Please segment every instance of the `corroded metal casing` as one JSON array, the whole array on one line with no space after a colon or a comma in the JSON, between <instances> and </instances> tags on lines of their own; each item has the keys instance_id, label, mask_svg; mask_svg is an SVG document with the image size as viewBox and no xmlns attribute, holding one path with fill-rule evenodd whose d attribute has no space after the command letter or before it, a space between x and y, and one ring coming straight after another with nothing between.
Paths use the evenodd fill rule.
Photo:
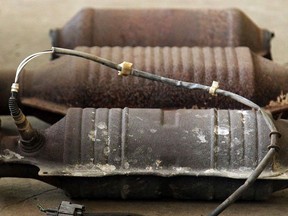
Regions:
<instances>
[{"instance_id":1,"label":"corroded metal casing","mask_svg":"<svg viewBox=\"0 0 288 216\"><path fill-rule=\"evenodd\" d=\"M224 110L192 110L188 109L176 110L146 109L114 109L74 108L68 110L67 116L43 132L45 143L42 149L32 155L21 151L15 144L9 145L1 144L0 165L0 176L10 175L3 167L10 164L35 166L37 171L32 177L37 178L60 187L73 197L114 198L130 199L172 197L180 199L224 199L237 188L250 174L264 157L268 150L269 138L269 130L260 114L254 111ZM242 199L265 199L274 191L284 188L288 185L286 172L288 164L287 150L287 122L279 120L275 124L283 135L279 142L281 149L256 182L242 197ZM23 177L31 177L24 173Z\"/></svg>"},{"instance_id":2,"label":"corroded metal casing","mask_svg":"<svg viewBox=\"0 0 288 216\"><path fill-rule=\"evenodd\" d=\"M122 108L127 107L142 108L190 108L196 105L200 108L204 107L237 108L244 108L241 104L221 96L212 96L202 91L195 91L174 87L132 76L124 77L117 76L116 72L102 65L75 57L64 56L34 71L25 71L21 77L21 102L25 105L54 112L65 113L68 107L105 107L110 108L117 107ZM261 106L267 105L269 101L276 98L283 92L288 92L288 81L287 70L275 63L254 54L247 48L243 47L235 48L230 48L168 47L99 47L87 48L83 47L76 49L106 58L119 63L125 61L133 62L133 67L159 75L184 81L199 83L211 86L213 81L218 81L221 89L229 90L250 99Z\"/></svg>"},{"instance_id":3,"label":"corroded metal casing","mask_svg":"<svg viewBox=\"0 0 288 216\"><path fill-rule=\"evenodd\" d=\"M235 46L247 46L255 53L270 58L270 42L273 34L267 30L261 29L250 20L244 13L237 9L215 10L155 9L142 9L138 10L134 9L123 9L83 9L62 28L50 31L53 46L68 48L72 49L78 46L161 46L176 46L180 47L185 46L218 47Z\"/></svg>"},{"instance_id":4,"label":"corroded metal casing","mask_svg":"<svg viewBox=\"0 0 288 216\"><path fill-rule=\"evenodd\" d=\"M0 106L0 113L1 115L10 113L9 112L8 103L8 100L11 94L11 86L14 81L15 75L15 71L7 70L1 70L0 73L0 101L1 99Z\"/></svg>"}]
</instances>

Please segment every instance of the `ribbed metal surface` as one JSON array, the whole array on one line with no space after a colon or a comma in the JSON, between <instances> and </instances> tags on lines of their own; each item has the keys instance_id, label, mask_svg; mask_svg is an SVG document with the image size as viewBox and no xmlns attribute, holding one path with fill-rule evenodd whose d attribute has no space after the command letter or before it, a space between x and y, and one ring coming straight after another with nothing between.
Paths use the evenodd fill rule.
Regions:
<instances>
[{"instance_id":1,"label":"ribbed metal surface","mask_svg":"<svg viewBox=\"0 0 288 216\"><path fill-rule=\"evenodd\" d=\"M135 77L119 77L111 69L93 62L69 56L65 56L50 63L47 67L41 68L38 71L25 73L21 82L23 103L27 105L39 107L43 109L55 109L55 106L48 103L52 103L63 106L63 110L70 106L79 107L117 107L122 108L126 107L167 108L189 108L195 105L202 107L240 108L243 106L236 102L220 96L214 98L208 94L201 91L194 91L172 87L167 85ZM103 47L83 48L77 48L79 50L97 55L119 63L124 60L132 62L135 68L151 72L160 75L180 80L200 83L210 86L214 80L220 82L220 88L231 91L253 100L255 95L255 72L253 63L255 56L253 56L248 48L192 48L184 47L180 48L174 47L170 48L150 47L123 47ZM265 97L259 97L255 102L261 105L265 104L273 95L266 94Z\"/></svg>"},{"instance_id":2,"label":"ribbed metal surface","mask_svg":"<svg viewBox=\"0 0 288 216\"><path fill-rule=\"evenodd\" d=\"M69 110L66 117L43 132L45 136L45 144L39 151L32 154L23 152L16 144L18 139L13 137L10 144L6 143L1 150L2 162L0 176L32 177L47 182L63 189L72 197L101 198L142 199L161 198L194 199L200 200L224 199L239 187L260 162L266 152L269 141L269 131L261 115L253 110L248 111L234 110L196 110L182 109L178 110L144 109L99 109L89 108L83 109L75 108ZM274 123L282 134L279 144L281 150L270 163L255 183L245 192L241 198L246 200L257 199L265 199L273 192L287 187L287 132L287 121L279 120ZM9 172L9 166L15 172ZM15 165L19 163L23 167ZM34 170L29 171L29 167Z\"/></svg>"},{"instance_id":3,"label":"ribbed metal surface","mask_svg":"<svg viewBox=\"0 0 288 216\"><path fill-rule=\"evenodd\" d=\"M241 177L241 171L245 175L256 167L267 151L267 145L269 138L269 131L260 115L253 111L213 110L182 110L172 111L156 109L98 109L88 108L86 109L73 109L68 112L65 125L64 156L63 164L94 164L115 166L115 169L126 170L161 172L161 170L177 170L181 173L196 173L204 175L207 170L213 175L220 176L235 172Z\"/></svg>"},{"instance_id":4,"label":"ribbed metal surface","mask_svg":"<svg viewBox=\"0 0 288 216\"><path fill-rule=\"evenodd\" d=\"M134 10L109 9L84 9L77 14L61 29L51 30L50 34L52 39L53 46L72 48L79 46L158 46L162 47L167 46L190 46L207 46L214 47L218 46L222 47L231 46L247 46L257 53L264 56L270 57L270 41L273 36L271 32L261 29L242 12L236 9L216 10L195 10L151 9Z\"/></svg>"},{"instance_id":5,"label":"ribbed metal surface","mask_svg":"<svg viewBox=\"0 0 288 216\"><path fill-rule=\"evenodd\" d=\"M69 109L65 119L54 125L46 135L46 148L51 150L51 144L57 152L63 152L63 161L59 161L57 166L47 168L41 165L42 156L38 157L41 176L53 176L66 183L61 186L73 197L139 199L169 197L180 199L195 199L199 200L222 199L231 194L256 167L267 151L266 143L269 139L269 131L260 114L254 111L220 110L176 110L172 111L156 109L99 109L88 108L84 109ZM263 180L262 178L243 195L241 199L266 199L273 191L286 186L281 182L276 183L269 180ZM270 164L264 172L264 177L277 174ZM54 131L62 132L62 140L51 140Z\"/></svg>"}]
</instances>

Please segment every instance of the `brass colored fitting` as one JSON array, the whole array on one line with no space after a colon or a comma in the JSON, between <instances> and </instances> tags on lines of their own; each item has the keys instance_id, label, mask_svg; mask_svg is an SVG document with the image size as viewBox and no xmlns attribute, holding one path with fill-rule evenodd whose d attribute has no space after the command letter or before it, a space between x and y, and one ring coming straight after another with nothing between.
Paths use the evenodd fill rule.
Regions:
<instances>
[{"instance_id":1,"label":"brass colored fitting","mask_svg":"<svg viewBox=\"0 0 288 216\"><path fill-rule=\"evenodd\" d=\"M121 67L122 68L121 71L118 71L118 75L123 76L127 76L131 74L132 70L133 63L127 62L126 61L122 62L121 64L119 64Z\"/></svg>"}]
</instances>

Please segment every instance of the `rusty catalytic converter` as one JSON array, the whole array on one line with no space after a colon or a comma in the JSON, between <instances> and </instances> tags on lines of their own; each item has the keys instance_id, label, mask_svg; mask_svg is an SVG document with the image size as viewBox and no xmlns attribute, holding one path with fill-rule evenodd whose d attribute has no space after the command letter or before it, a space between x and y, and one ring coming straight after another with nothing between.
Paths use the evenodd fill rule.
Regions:
<instances>
[{"instance_id":1,"label":"rusty catalytic converter","mask_svg":"<svg viewBox=\"0 0 288 216\"><path fill-rule=\"evenodd\" d=\"M279 119L275 124L272 117L259 106L246 98L234 93L219 88L219 83L214 79L211 86L169 78L137 69L132 63L125 61L119 64L99 56L95 53L91 54L74 50L53 47L49 50L32 54L23 60L17 69L9 100L9 109L21 137L7 134L7 129L1 127L0 146L0 177L26 177L38 179L64 189L71 197L140 199L169 197L183 199L224 199L227 195L232 194L210 214L214 216L219 214L240 197L244 199L263 199L268 197L271 192L287 187L287 171L288 161L286 156L287 148L287 121ZM213 96L221 95L234 100L254 110L205 110L187 109L171 110L159 109L115 108L111 109L105 108L70 108L64 118L45 130L34 128L18 106L19 92L26 83L20 80L20 75L27 63L32 59L41 55L52 54L71 55L91 60L117 71L119 75L127 78L132 76L180 88L204 91ZM56 77L66 83L59 88L64 90L70 82L68 77ZM132 88L146 84L129 80L126 85L122 82L123 86L128 86L132 82ZM26 79L30 77L26 74L21 74ZM92 86L99 82L93 80ZM87 80L87 73L82 77ZM40 85L36 81L35 88ZM216 73L216 78L221 76ZM267 75L262 71L261 75Z\"/></svg>"},{"instance_id":2,"label":"rusty catalytic converter","mask_svg":"<svg viewBox=\"0 0 288 216\"><path fill-rule=\"evenodd\" d=\"M38 179L61 188L73 197L137 199L143 199L171 197L179 199L216 200L225 198L244 182L244 181L261 161L268 150L269 139L269 129L260 113L252 110L217 110L213 109L205 110L186 109L174 110L152 109L118 109L70 108L63 119L47 129L40 132L44 137L44 142L41 149L27 151L18 140L18 136L5 136L5 127L7 119L2 122L0 153L0 177L25 177ZM288 187L287 174L288 160L287 154L288 124L286 120L277 120L275 124L282 136L279 140L280 151L275 156L255 183L240 198L247 200L259 200L266 199L273 192Z\"/></svg>"},{"instance_id":3,"label":"rusty catalytic converter","mask_svg":"<svg viewBox=\"0 0 288 216\"><path fill-rule=\"evenodd\" d=\"M271 59L270 44L272 38L274 34L265 29L261 29L241 11L237 9L216 10L202 9L193 10L177 9L113 9L84 9L75 15L63 28L51 30L50 34L52 41L52 46L73 49L78 46L134 46L158 46L163 47L167 46L171 47L175 46L180 47L186 46L190 47L194 46L207 47L228 47L247 46L255 53Z\"/></svg>"},{"instance_id":4,"label":"rusty catalytic converter","mask_svg":"<svg viewBox=\"0 0 288 216\"><path fill-rule=\"evenodd\" d=\"M214 107L225 108L243 108L242 104L221 96L213 97L202 92L173 87L157 82L153 82L137 77L129 77L113 76L111 69L93 62L70 56L63 56L36 70L24 72L20 79L21 88L19 94L21 103L27 107L36 108L42 116L48 114L41 114L43 110L55 113L66 114L68 107L102 107L111 108L115 107L122 108L126 107L135 108L165 108L169 109L182 108L190 108L196 105L200 108ZM163 76L185 81L211 85L214 80L219 81L221 88L237 93L253 101L261 106L267 105L270 100L274 100L283 92L288 92L288 86L287 69L275 63L254 54L247 48L243 47L235 48L200 48L196 47L192 48L184 47L180 48L140 47L96 47L90 48L83 47L75 49L113 60L120 63L125 59L134 63L134 67ZM2 88L0 94L4 101L9 99L10 88L15 72L11 73L3 73L0 80ZM1 114L8 114L8 108L5 103L1 103Z\"/></svg>"}]
</instances>

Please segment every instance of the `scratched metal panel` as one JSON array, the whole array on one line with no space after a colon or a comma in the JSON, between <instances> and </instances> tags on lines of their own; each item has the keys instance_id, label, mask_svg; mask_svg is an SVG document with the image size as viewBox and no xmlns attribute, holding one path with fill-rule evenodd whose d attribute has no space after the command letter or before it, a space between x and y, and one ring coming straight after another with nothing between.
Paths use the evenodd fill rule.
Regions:
<instances>
[{"instance_id":1,"label":"scratched metal panel","mask_svg":"<svg viewBox=\"0 0 288 216\"><path fill-rule=\"evenodd\" d=\"M0 176L5 177L9 176L35 178L64 189L71 197L100 198L120 198L125 199L168 198L207 200L225 198L243 183L267 152L267 146L269 142L269 130L260 114L252 110L196 110L182 109L178 110L144 109L100 109L88 108L83 110L75 108L70 110L64 118L43 132L45 136L45 145L37 152L31 154L23 152L17 146L17 137L12 137L11 143L1 144L8 139L1 140L0 158L1 162ZM276 125L283 134L279 144L282 150L275 157L252 187L245 192L241 199L265 199L273 192L287 187L287 177L285 173L287 169L287 141L287 121L276 121Z\"/></svg>"},{"instance_id":2,"label":"scratched metal panel","mask_svg":"<svg viewBox=\"0 0 288 216\"><path fill-rule=\"evenodd\" d=\"M188 110L134 109L98 109L88 108L83 110L79 109L71 109L65 118L64 149L64 157L63 164L79 170L95 165L91 170L82 170L84 176L102 175L102 171L107 175L112 175L116 173L146 173L164 175L200 175L227 176L237 178L245 177L256 167L267 151L267 143L269 139L269 131L260 114L254 111L224 110ZM266 171L272 170L272 166L268 166ZM72 171L69 175L74 175Z\"/></svg>"},{"instance_id":3,"label":"scratched metal panel","mask_svg":"<svg viewBox=\"0 0 288 216\"><path fill-rule=\"evenodd\" d=\"M60 180L62 188L72 197L139 199L172 197L179 199L216 200L225 198L238 188L243 181L256 167L267 151L266 143L269 139L269 131L260 114L254 111L228 110L185 110L137 109L101 109L88 108L84 109L70 109L64 120L66 126L59 122L60 128L56 125L52 126L62 131L65 127L64 140L56 144L59 148L64 144L64 161L53 168L45 168L39 158L40 173L44 181L46 175ZM288 186L283 181L258 180L255 185L245 192L241 199L249 200L254 199L266 199L273 191ZM271 164L264 170L264 176L274 175ZM51 143L47 142L48 149Z\"/></svg>"}]
</instances>

